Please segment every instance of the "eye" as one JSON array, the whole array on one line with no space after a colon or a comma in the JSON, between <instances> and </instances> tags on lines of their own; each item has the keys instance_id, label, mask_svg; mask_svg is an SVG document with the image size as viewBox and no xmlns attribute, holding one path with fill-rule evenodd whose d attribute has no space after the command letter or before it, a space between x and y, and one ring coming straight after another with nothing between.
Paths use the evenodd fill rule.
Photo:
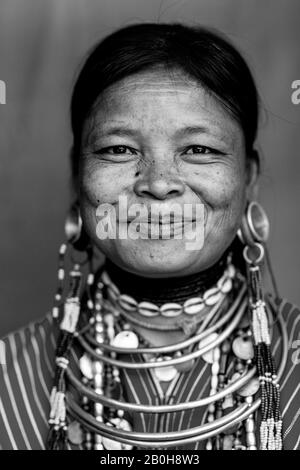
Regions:
<instances>
[{"instance_id":1,"label":"eye","mask_svg":"<svg viewBox=\"0 0 300 470\"><path fill-rule=\"evenodd\" d=\"M199 154L203 155L214 154L221 154L223 153L217 150L206 146L194 145L195 146L190 146L185 153L185 154L190 155L195 155Z\"/></svg>"},{"instance_id":2,"label":"eye","mask_svg":"<svg viewBox=\"0 0 300 470\"><path fill-rule=\"evenodd\" d=\"M116 146L112 146L101 149L95 152L95 153L100 154L118 155L132 155L136 154L136 151L130 147L122 145L114 145Z\"/></svg>"}]
</instances>

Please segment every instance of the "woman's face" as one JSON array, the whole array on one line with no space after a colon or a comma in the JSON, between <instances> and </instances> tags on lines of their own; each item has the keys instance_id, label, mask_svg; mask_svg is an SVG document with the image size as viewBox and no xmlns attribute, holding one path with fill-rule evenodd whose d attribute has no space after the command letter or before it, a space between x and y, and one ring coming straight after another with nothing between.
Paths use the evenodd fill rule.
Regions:
<instances>
[{"instance_id":1,"label":"woman's face","mask_svg":"<svg viewBox=\"0 0 300 470\"><path fill-rule=\"evenodd\" d=\"M136 74L116 83L102 92L85 122L82 138L80 161L79 194L82 216L85 228L92 241L106 256L123 269L144 276L153 277L182 276L207 269L219 259L236 235L250 190L246 168L246 158L243 132L240 126L217 100L195 82L178 70L171 72L158 68ZM118 216L121 198L128 208L124 211L129 213L133 204L139 204L143 209L136 221L143 222L147 237L136 237L114 234L114 229L107 239L99 239L100 205L107 203L117 211L111 217L112 225L128 228L133 217L124 221L124 213ZM154 206L167 213L174 203L178 204L183 214L187 205L192 208L187 221L179 217L165 223L165 219L151 219L160 235L151 237L147 214L155 213ZM196 229L203 234L203 246L199 245L197 249L187 249L187 236L175 237L174 233L183 226L187 233ZM163 238L161 234L162 226L170 230L171 237ZM195 213L203 215L195 221ZM193 210L198 206L199 212Z\"/></svg>"}]
</instances>

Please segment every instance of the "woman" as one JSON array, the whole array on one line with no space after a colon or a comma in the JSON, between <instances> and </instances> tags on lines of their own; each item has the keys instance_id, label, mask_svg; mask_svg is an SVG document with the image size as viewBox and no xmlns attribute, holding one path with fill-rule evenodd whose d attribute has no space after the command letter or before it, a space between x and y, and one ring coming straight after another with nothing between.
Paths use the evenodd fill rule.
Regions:
<instances>
[{"instance_id":1,"label":"woman","mask_svg":"<svg viewBox=\"0 0 300 470\"><path fill-rule=\"evenodd\" d=\"M88 58L77 80L72 97L71 116L73 134L72 167L76 200L66 220L66 243L60 247L58 285L53 312L40 321L6 337L6 366L2 366L1 389L1 444L3 449L157 449L299 449L299 367L294 346L299 334L299 310L279 298L275 287L275 296L263 293L261 274L267 252L268 220L261 206L256 201L260 157L255 148L258 119L258 100L256 88L247 65L235 48L217 34L202 28L192 28L178 24L142 24L123 28L100 42ZM96 267L99 253L106 258Z\"/></svg>"}]
</instances>

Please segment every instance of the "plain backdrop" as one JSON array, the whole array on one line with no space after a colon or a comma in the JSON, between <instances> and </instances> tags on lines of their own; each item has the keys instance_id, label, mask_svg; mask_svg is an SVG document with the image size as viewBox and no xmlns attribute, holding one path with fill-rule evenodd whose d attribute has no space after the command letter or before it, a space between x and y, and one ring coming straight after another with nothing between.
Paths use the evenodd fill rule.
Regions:
<instances>
[{"instance_id":1,"label":"plain backdrop","mask_svg":"<svg viewBox=\"0 0 300 470\"><path fill-rule=\"evenodd\" d=\"M253 70L262 99L264 110L258 140L263 159L260 200L269 214L272 228L269 245L281 295L300 305L299 281L300 265L299 243L300 237L299 206L300 200L300 128L300 107L291 103L292 82L300 78L300 0L66 0L0 0L0 79L7 83L7 103L0 106L0 147L1 165L0 174L1 208L0 257L0 336L45 314L51 307L56 284L57 262L57 250L63 239L63 223L70 199L69 149L72 143L69 122L69 102L74 78L87 52L94 43L117 28L137 22L185 22L192 25L200 24L217 28L224 32L242 52Z\"/></svg>"}]
</instances>

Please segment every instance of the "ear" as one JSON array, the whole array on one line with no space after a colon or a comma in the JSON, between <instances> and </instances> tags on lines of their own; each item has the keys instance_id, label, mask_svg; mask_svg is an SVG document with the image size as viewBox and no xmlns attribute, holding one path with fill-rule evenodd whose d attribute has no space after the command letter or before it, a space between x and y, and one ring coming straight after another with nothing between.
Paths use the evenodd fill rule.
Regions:
<instances>
[{"instance_id":1,"label":"ear","mask_svg":"<svg viewBox=\"0 0 300 470\"><path fill-rule=\"evenodd\" d=\"M246 167L247 176L246 183L246 196L248 201L257 200L258 198L258 182L260 162L259 153L254 149L251 155L247 156Z\"/></svg>"}]
</instances>

